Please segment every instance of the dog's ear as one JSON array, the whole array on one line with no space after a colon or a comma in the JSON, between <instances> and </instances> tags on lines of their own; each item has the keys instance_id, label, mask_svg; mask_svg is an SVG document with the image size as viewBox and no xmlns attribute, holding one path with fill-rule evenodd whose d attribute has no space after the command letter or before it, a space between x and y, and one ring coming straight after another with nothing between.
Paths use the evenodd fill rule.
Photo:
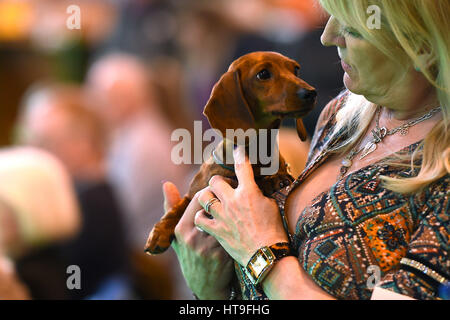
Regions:
<instances>
[{"instance_id":1,"label":"dog's ear","mask_svg":"<svg viewBox=\"0 0 450 320\"><path fill-rule=\"evenodd\" d=\"M296 123L297 133L300 138L302 142L306 141L307 137L307 132L303 122L301 118L297 118L299 119L296 119Z\"/></svg>"},{"instance_id":2,"label":"dog's ear","mask_svg":"<svg viewBox=\"0 0 450 320\"><path fill-rule=\"evenodd\" d=\"M212 91L210 98L205 107L203 113L207 118L212 128L219 130L225 138L226 134L226 129L237 129L241 128L245 131L250 128L255 128L255 120L249 105L245 98L242 87L239 72L238 70L226 72L215 85Z\"/></svg>"}]
</instances>

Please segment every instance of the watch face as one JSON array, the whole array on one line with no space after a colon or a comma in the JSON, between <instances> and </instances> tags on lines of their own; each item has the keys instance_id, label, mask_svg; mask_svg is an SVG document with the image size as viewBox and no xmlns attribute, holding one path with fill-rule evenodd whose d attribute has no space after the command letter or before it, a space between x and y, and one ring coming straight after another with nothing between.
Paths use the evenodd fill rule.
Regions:
<instances>
[{"instance_id":1,"label":"watch face","mask_svg":"<svg viewBox=\"0 0 450 320\"><path fill-rule=\"evenodd\" d=\"M267 265L268 263L268 262L265 256L261 255L257 255L255 261L251 264L253 270L256 275L259 275Z\"/></svg>"},{"instance_id":2,"label":"watch face","mask_svg":"<svg viewBox=\"0 0 450 320\"><path fill-rule=\"evenodd\" d=\"M275 259L275 257L272 252L269 248L263 247L255 254L250 261L247 268L248 274L253 283L256 283L268 268L272 264Z\"/></svg>"},{"instance_id":3,"label":"watch face","mask_svg":"<svg viewBox=\"0 0 450 320\"><path fill-rule=\"evenodd\" d=\"M255 254L252 256L245 269L245 272L253 284L256 285L260 283L270 271L274 264L276 260L284 257L289 254L289 243L285 242L281 242L268 247L263 247L257 250ZM273 247L275 251L271 251Z\"/></svg>"}]
</instances>

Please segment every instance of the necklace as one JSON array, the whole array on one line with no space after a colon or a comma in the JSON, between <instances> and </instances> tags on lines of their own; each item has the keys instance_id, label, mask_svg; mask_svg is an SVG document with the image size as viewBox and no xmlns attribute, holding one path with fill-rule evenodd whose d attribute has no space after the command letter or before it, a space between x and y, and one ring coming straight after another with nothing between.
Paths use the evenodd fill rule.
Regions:
<instances>
[{"instance_id":1,"label":"necklace","mask_svg":"<svg viewBox=\"0 0 450 320\"><path fill-rule=\"evenodd\" d=\"M415 125L432 117L436 113L440 110L440 106L433 109L426 114L414 120L408 122L404 124L393 129L389 130L385 127L380 127L379 123L381 111L381 107L379 105L377 109L376 122L376 128L371 131L373 138L372 140L368 142L365 146L358 148L355 146L346 157L342 160L341 164L340 173L338 180L342 179L348 171L348 169L352 166L354 157L362 151L359 160L361 160L368 155L373 152L377 149L377 145L388 135L392 135L398 132L403 136L409 133L409 128Z\"/></svg>"}]
</instances>

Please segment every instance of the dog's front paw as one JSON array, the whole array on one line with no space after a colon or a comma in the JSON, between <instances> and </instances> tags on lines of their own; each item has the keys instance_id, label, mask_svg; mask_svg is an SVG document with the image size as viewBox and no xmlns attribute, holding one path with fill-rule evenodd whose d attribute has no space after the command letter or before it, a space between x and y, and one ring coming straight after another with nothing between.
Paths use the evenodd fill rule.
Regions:
<instances>
[{"instance_id":1,"label":"dog's front paw","mask_svg":"<svg viewBox=\"0 0 450 320\"><path fill-rule=\"evenodd\" d=\"M172 233L165 228L161 228L160 223L157 223L151 231L145 246L145 252L153 255L160 254L164 252L169 248L174 237Z\"/></svg>"}]
</instances>

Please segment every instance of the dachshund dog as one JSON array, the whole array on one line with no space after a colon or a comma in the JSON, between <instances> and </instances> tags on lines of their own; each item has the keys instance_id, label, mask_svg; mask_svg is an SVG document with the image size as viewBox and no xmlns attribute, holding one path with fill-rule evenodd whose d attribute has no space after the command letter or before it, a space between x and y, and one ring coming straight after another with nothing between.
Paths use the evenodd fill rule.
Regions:
<instances>
[{"instance_id":1,"label":"dachshund dog","mask_svg":"<svg viewBox=\"0 0 450 320\"><path fill-rule=\"evenodd\" d=\"M315 105L316 97L316 90L299 77L300 67L298 63L278 53L272 52L253 52L240 57L231 64L228 70L214 86L209 100L204 108L204 112L212 128L219 130L225 138L227 129L241 129L245 131L249 129L278 129L284 117L297 118L297 132L302 141L306 141L307 135L301 118L310 112ZM196 193L207 186L211 176L220 175L231 179L235 184L236 178L232 166L225 166L223 160L232 153L233 147L237 142L224 139L215 149L212 156L204 163L192 181L188 192L180 202L164 215L151 231L144 250L150 254L156 254L164 252L170 245L174 237L174 229L189 203ZM289 174L287 165L280 156L279 170L275 175L260 175L261 163L252 164L256 182L264 195L269 196L292 182L294 178Z\"/></svg>"}]
</instances>

